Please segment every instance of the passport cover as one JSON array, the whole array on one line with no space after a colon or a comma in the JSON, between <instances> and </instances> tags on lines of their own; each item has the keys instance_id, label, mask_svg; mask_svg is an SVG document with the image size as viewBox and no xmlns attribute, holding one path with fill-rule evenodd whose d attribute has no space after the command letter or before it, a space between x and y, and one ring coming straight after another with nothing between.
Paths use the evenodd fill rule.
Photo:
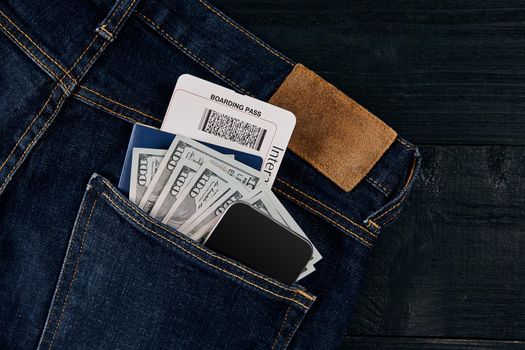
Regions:
<instances>
[{"instance_id":1,"label":"passport cover","mask_svg":"<svg viewBox=\"0 0 525 350\"><path fill-rule=\"evenodd\" d=\"M133 148L137 147L163 149L167 150L177 135L171 133L165 132L155 128L139 124L135 124L133 127L125 158L122 169L118 187L124 194L129 195L130 179L131 172L132 152ZM257 170L261 170L262 162L262 158L258 156L216 145L203 142L196 140L196 141L217 151L224 154L233 154L236 160Z\"/></svg>"}]
</instances>

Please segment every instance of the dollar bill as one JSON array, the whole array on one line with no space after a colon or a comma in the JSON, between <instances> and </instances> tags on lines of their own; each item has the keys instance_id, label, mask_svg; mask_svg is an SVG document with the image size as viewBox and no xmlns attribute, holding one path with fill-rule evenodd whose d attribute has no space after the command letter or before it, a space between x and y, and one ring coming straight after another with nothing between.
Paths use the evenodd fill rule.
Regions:
<instances>
[{"instance_id":1,"label":"dollar bill","mask_svg":"<svg viewBox=\"0 0 525 350\"><path fill-rule=\"evenodd\" d=\"M229 184L231 177L223 171L209 162L205 162L195 174L190 182L185 188L163 219L162 222L172 227L177 229L181 226L194 214L198 211L205 208L213 203L213 201L225 192L230 188Z\"/></svg>"},{"instance_id":2,"label":"dollar bill","mask_svg":"<svg viewBox=\"0 0 525 350\"><path fill-rule=\"evenodd\" d=\"M261 173L258 171L249 167L206 146L183 136L178 135L171 144L162 162L159 167L159 171L155 175L140 202L139 205L145 212L150 213L177 164L181 159L184 154L186 160L202 165L205 161L210 161L231 176L248 188L255 188L261 179Z\"/></svg>"},{"instance_id":3,"label":"dollar bill","mask_svg":"<svg viewBox=\"0 0 525 350\"><path fill-rule=\"evenodd\" d=\"M179 231L197 241L205 238L220 218L225 210L234 202L241 199L247 195L247 191L239 186L235 185L225 193L212 205L203 211L195 213L192 217L188 219L186 223L179 228Z\"/></svg>"},{"instance_id":4,"label":"dollar bill","mask_svg":"<svg viewBox=\"0 0 525 350\"><path fill-rule=\"evenodd\" d=\"M266 188L261 188L261 191L266 192L266 195L277 212L284 222L284 225L288 227L293 231L308 240L309 240L307 236L288 211L279 200L272 191ZM310 259L309 264L313 265L323 258L321 255L312 243L313 248L313 252L312 259Z\"/></svg>"},{"instance_id":5,"label":"dollar bill","mask_svg":"<svg viewBox=\"0 0 525 350\"><path fill-rule=\"evenodd\" d=\"M130 182L129 199L137 205L141 200L162 161L166 152L166 150L147 148L133 148L132 153L131 175Z\"/></svg>"},{"instance_id":6,"label":"dollar bill","mask_svg":"<svg viewBox=\"0 0 525 350\"><path fill-rule=\"evenodd\" d=\"M253 196L248 200L250 204L261 212L279 222L285 226L287 226L282 218L274 207L271 201L268 197L267 192L260 190Z\"/></svg>"},{"instance_id":7,"label":"dollar bill","mask_svg":"<svg viewBox=\"0 0 525 350\"><path fill-rule=\"evenodd\" d=\"M186 185L188 185L199 167L198 164L186 160L183 155L182 160L178 162L169 179L152 209L150 215L155 218L161 220L165 217L168 212L179 197Z\"/></svg>"}]
</instances>

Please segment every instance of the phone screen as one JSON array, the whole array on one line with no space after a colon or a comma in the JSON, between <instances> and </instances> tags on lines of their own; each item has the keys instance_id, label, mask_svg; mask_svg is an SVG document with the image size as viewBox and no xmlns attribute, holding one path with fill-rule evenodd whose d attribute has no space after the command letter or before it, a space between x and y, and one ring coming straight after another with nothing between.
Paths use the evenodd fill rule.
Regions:
<instances>
[{"instance_id":1,"label":"phone screen","mask_svg":"<svg viewBox=\"0 0 525 350\"><path fill-rule=\"evenodd\" d=\"M205 246L232 259L236 260L257 271L267 275L281 282L288 284L294 283L313 254L313 249L310 243L305 239L269 217L255 209L248 203L238 201L231 205L225 212L206 241Z\"/></svg>"}]
</instances>

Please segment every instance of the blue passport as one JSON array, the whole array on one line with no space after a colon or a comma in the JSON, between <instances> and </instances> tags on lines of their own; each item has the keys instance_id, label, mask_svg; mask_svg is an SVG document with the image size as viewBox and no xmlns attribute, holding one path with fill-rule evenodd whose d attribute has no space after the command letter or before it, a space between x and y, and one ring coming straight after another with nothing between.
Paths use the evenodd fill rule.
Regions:
<instances>
[{"instance_id":1,"label":"blue passport","mask_svg":"<svg viewBox=\"0 0 525 350\"><path fill-rule=\"evenodd\" d=\"M132 131L120 177L118 188L127 195L129 194L132 156L132 151L134 147L163 149L167 150L176 137L176 135L151 127L139 124L135 124ZM260 170L262 165L262 158L256 155L247 153L208 143L196 141L211 148L220 153L234 155L235 159L240 162L257 170Z\"/></svg>"}]
</instances>

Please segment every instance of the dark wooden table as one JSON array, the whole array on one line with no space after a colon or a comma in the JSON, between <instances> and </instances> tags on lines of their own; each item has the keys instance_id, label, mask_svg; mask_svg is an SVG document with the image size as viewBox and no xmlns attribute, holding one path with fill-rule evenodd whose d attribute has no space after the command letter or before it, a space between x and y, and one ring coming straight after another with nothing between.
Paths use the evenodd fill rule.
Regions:
<instances>
[{"instance_id":1,"label":"dark wooden table","mask_svg":"<svg viewBox=\"0 0 525 350\"><path fill-rule=\"evenodd\" d=\"M374 249L353 320L349 327L342 349L525 349L525 4L524 0L376 0L215 0L217 6L278 49L319 73L391 125L402 135L420 146L423 157L423 168L407 209L398 222L383 232Z\"/></svg>"}]
</instances>

